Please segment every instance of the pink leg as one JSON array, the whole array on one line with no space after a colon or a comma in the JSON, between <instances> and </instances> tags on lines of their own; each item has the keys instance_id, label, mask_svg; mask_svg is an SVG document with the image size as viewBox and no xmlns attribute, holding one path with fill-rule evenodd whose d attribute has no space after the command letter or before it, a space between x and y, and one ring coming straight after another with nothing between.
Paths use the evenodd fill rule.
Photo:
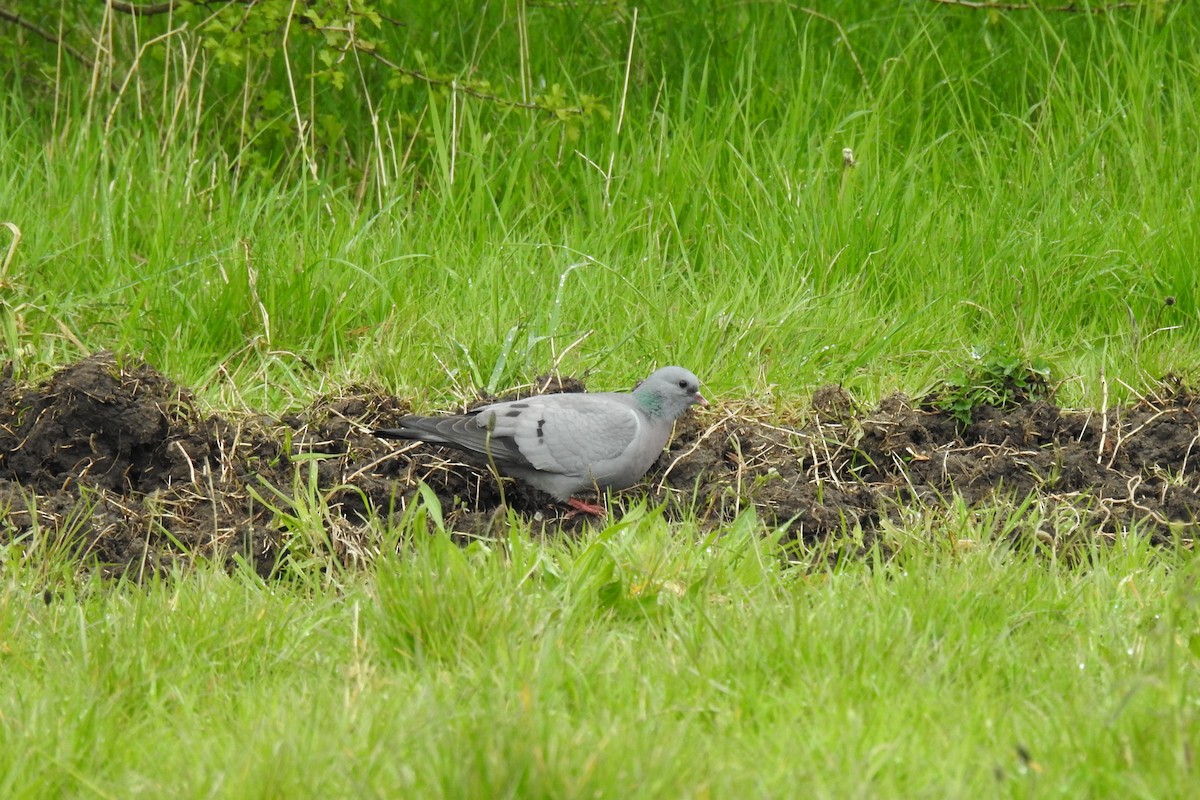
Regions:
<instances>
[{"instance_id":1,"label":"pink leg","mask_svg":"<svg viewBox=\"0 0 1200 800\"><path fill-rule=\"evenodd\" d=\"M607 516L607 510L601 505L587 503L571 496L568 501L568 505L572 510L570 516L574 516L575 513L582 513L600 517Z\"/></svg>"}]
</instances>

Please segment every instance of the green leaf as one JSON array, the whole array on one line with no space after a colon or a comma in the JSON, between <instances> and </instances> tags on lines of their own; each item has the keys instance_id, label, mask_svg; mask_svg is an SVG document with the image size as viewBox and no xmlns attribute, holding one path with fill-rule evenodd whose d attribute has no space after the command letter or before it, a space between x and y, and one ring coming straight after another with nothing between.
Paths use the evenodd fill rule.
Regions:
<instances>
[{"instance_id":1,"label":"green leaf","mask_svg":"<svg viewBox=\"0 0 1200 800\"><path fill-rule=\"evenodd\" d=\"M1188 639L1188 647L1192 655L1196 658L1200 659L1200 633L1192 633Z\"/></svg>"}]
</instances>

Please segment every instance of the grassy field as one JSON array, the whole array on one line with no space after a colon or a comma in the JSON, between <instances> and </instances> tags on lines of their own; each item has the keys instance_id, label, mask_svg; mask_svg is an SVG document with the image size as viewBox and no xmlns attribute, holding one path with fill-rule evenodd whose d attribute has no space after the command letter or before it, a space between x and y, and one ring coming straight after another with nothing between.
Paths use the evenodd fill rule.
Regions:
<instances>
[{"instance_id":1,"label":"grassy field","mask_svg":"<svg viewBox=\"0 0 1200 800\"><path fill-rule=\"evenodd\" d=\"M421 537L404 555L331 586L285 586L209 569L135 588L92 585L44 601L11 563L0 603L5 659L0 787L8 797L100 796L734 797L1189 796L1194 788L1196 626L1196 565L1131 540L1088 553L1084 568L984 540L973 547L954 546L959 537L983 534L959 520L920 533L896 532L901 554L886 563L867 557L830 570L785 563L751 519L716 540L701 541L650 516L626 519L574 545L536 543L518 531L507 541L462 549L444 537Z\"/></svg>"},{"instance_id":2,"label":"grassy field","mask_svg":"<svg viewBox=\"0 0 1200 800\"><path fill-rule=\"evenodd\" d=\"M1173 3L1163 19L1148 13L1001 17L913 2L883 13L852 2L835 8L847 40L827 21L776 4L695 16L681 6L638 16L598 14L582 38L568 9L541 12L527 23L541 60L530 68L546 82L579 81L607 101L611 119L594 118L572 143L542 117L408 88L406 97L425 106L418 120L396 122L395 149L373 144L365 108L331 109L356 123L340 148L309 154L319 179L314 181L298 153L274 172L237 163L226 150L204 145L229 123L217 101L239 90L218 84L207 101L189 84L152 85L107 107L67 91L57 117L46 110L46 96L8 95L0 109L0 215L25 234L6 289L17 320L6 347L31 372L102 346L140 354L216 404L280 408L349 381L369 380L433 400L517 382L555 366L621 387L667 361L687 364L721 395L776 393L788 403L821 383L840 381L869 399L896 388L916 391L985 349L1049 360L1072 400L1098 400L1101 373L1141 390L1168 371L1190 371L1196 347L1194 255L1200 247L1192 137L1197 124L1195 10ZM446 50L435 54L499 80L511 69L517 22L499 14L484 46L434 36L442 20L408 20L415 45L430 36ZM848 146L859 166L842 168ZM456 23L471 32L470 9Z\"/></svg>"},{"instance_id":3,"label":"grassy field","mask_svg":"<svg viewBox=\"0 0 1200 800\"><path fill-rule=\"evenodd\" d=\"M94 52L99 81L15 27L0 27L0 73L0 223L0 254L0 335L17 377L31 380L102 347L143 357L218 411L279 413L359 383L385 388L426 409L525 382L556 367L602 388L628 386L655 365L680 363L700 374L712 399L794 414L821 384L841 383L867 404L896 389L917 393L991 355L1048 363L1062 403L1097 407L1153 389L1167 372L1194 379L1200 348L1195 133L1200 127L1200 9L1186 1L1101 13L977 10L925 2L877 4L843 1L812 11L783 4L486 4L394 9L405 64L488 80L505 97L564 88L605 105L580 124L421 83L361 80L339 93L303 75L279 97L242 102L256 81L280 86L276 61L229 69L163 17L114 25L109 53L148 53L146 66ZM515 518L508 538L463 547L419 532L438 510L424 506L380 539L402 553L352 573L319 558L280 581L202 564L140 586L83 573L52 539L5 524L0 591L0 793L8 797L246 796L645 797L1194 796L1200 603L1190 547L1151 547L1138 533L1061 553L1011 544L997 529L1039 530L1036 516L1011 507L913 517L860 555L854 539L790 550L750 514L714 535L637 509L573 542L542 541ZM319 134L288 128L294 111Z\"/></svg>"}]
</instances>

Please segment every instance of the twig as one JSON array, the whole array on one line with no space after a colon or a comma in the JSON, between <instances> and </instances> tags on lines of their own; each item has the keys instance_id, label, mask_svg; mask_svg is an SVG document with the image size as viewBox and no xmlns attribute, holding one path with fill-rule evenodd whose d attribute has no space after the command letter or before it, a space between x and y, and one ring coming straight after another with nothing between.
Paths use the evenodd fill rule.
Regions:
<instances>
[{"instance_id":1,"label":"twig","mask_svg":"<svg viewBox=\"0 0 1200 800\"><path fill-rule=\"evenodd\" d=\"M1199 440L1200 442L1200 424L1197 425L1197 436L1193 438L1189 444L1184 456L1179 472L1181 482L1182 482L1187 469L1187 465L1191 452Z\"/></svg>"},{"instance_id":2,"label":"twig","mask_svg":"<svg viewBox=\"0 0 1200 800\"><path fill-rule=\"evenodd\" d=\"M6 255L0 263L0 287L5 283L9 268L23 234L17 225L11 222L5 222L0 222L0 227L6 227L12 235L12 239L7 249Z\"/></svg>"},{"instance_id":3,"label":"twig","mask_svg":"<svg viewBox=\"0 0 1200 800\"><path fill-rule=\"evenodd\" d=\"M715 431L728 422L734 419L733 415L727 412L713 424L705 430L692 445L688 450L682 453L674 459L663 473L657 488L660 492L666 488L666 482L668 477L678 463L699 449L703 444Z\"/></svg>"},{"instance_id":4,"label":"twig","mask_svg":"<svg viewBox=\"0 0 1200 800\"><path fill-rule=\"evenodd\" d=\"M961 7L977 10L1015 11L1036 10L1053 13L1076 13L1103 14L1126 9L1134 9L1148 5L1140 0L1122 0L1103 5L1092 6L1071 2L1061 6L1044 7L1026 3L998 2L991 0L929 0L936 4Z\"/></svg>"},{"instance_id":5,"label":"twig","mask_svg":"<svg viewBox=\"0 0 1200 800\"><path fill-rule=\"evenodd\" d=\"M834 26L837 30L839 37L845 46L862 82L864 90L870 100L875 100L864 69L856 54L842 25L834 18L810 8L792 6L799 11L808 15L826 22Z\"/></svg>"},{"instance_id":6,"label":"twig","mask_svg":"<svg viewBox=\"0 0 1200 800\"><path fill-rule=\"evenodd\" d=\"M106 137L111 129L114 120L130 82L139 68L142 59L147 49L156 44L184 31L187 27L186 23L181 26L168 31L144 43L139 49L124 79L116 91L116 96L105 122L104 130Z\"/></svg>"},{"instance_id":7,"label":"twig","mask_svg":"<svg viewBox=\"0 0 1200 800\"><path fill-rule=\"evenodd\" d=\"M108 6L113 10L127 15L140 17L161 15L170 13L178 9L181 4L181 0L170 0L154 4L144 5L124 0L106 0ZM222 0L221 5L225 6L235 3L250 6L255 4L259 0ZM215 4L213 0L199 0L193 4L210 8Z\"/></svg>"},{"instance_id":8,"label":"twig","mask_svg":"<svg viewBox=\"0 0 1200 800\"><path fill-rule=\"evenodd\" d=\"M1107 415L1108 405L1108 383L1105 375L1102 370L1100 377L1102 388L1101 431L1097 452L1097 465L1101 462L1105 448L1108 430L1108 419Z\"/></svg>"},{"instance_id":9,"label":"twig","mask_svg":"<svg viewBox=\"0 0 1200 800\"><path fill-rule=\"evenodd\" d=\"M93 63L89 57L54 34L41 28L35 24L23 18L15 13L0 6L0 20L11 22L30 31L50 43L62 49L82 64L89 68L93 68Z\"/></svg>"},{"instance_id":10,"label":"twig","mask_svg":"<svg viewBox=\"0 0 1200 800\"><path fill-rule=\"evenodd\" d=\"M375 51L366 51L369 55L388 68L401 74L410 76L429 85L448 87L454 91L509 107L545 111L551 110L537 103L518 101L481 91L453 80L438 79L414 69L403 67ZM583 115L585 109L581 107L569 107L553 110L557 112L579 115Z\"/></svg>"},{"instance_id":11,"label":"twig","mask_svg":"<svg viewBox=\"0 0 1200 800\"><path fill-rule=\"evenodd\" d=\"M834 466L833 459L828 446L829 438L822 432L819 414L817 420L818 435L825 455L825 462L833 484L841 490L842 486ZM812 447L812 443L810 439L810 447ZM814 451L814 460L815 458L815 449Z\"/></svg>"},{"instance_id":12,"label":"twig","mask_svg":"<svg viewBox=\"0 0 1200 800\"><path fill-rule=\"evenodd\" d=\"M1164 516L1156 512L1152 509L1137 502L1135 498L1136 489L1144 482L1143 477L1134 475L1127 482L1127 491L1128 497L1127 501L1131 507L1145 514L1163 527L1169 527L1169 520Z\"/></svg>"},{"instance_id":13,"label":"twig","mask_svg":"<svg viewBox=\"0 0 1200 800\"><path fill-rule=\"evenodd\" d=\"M368 462L347 476L345 480L346 483L352 483L364 474L373 473L376 467L383 463L391 460L400 455L405 454L417 449L421 443L415 441L408 445L386 450L383 454ZM364 433L369 433L369 430L363 430Z\"/></svg>"},{"instance_id":14,"label":"twig","mask_svg":"<svg viewBox=\"0 0 1200 800\"><path fill-rule=\"evenodd\" d=\"M1109 470L1112 468L1120 448L1125 441L1131 439L1160 417L1168 413L1171 409L1158 411L1127 434L1124 434L1118 429L1117 441L1114 445L1112 454L1106 466Z\"/></svg>"},{"instance_id":15,"label":"twig","mask_svg":"<svg viewBox=\"0 0 1200 800\"><path fill-rule=\"evenodd\" d=\"M178 5L178 0L171 0L151 5L142 5L121 0L108 0L108 5L114 10L128 15L141 16L148 16L159 15L172 12Z\"/></svg>"},{"instance_id":16,"label":"twig","mask_svg":"<svg viewBox=\"0 0 1200 800\"><path fill-rule=\"evenodd\" d=\"M195 465L191 457L186 450L180 440L175 440L170 443L179 450L188 466L191 485L197 485Z\"/></svg>"}]
</instances>

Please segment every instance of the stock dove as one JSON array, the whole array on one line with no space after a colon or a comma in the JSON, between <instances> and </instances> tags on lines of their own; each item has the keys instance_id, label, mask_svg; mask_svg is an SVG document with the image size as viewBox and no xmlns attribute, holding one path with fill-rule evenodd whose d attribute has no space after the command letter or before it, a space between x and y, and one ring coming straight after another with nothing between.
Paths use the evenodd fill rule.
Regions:
<instances>
[{"instance_id":1,"label":"stock dove","mask_svg":"<svg viewBox=\"0 0 1200 800\"><path fill-rule=\"evenodd\" d=\"M544 395L488 405L466 414L447 416L407 416L400 419L398 428L374 430L380 438L415 440L446 445L483 456L502 474L517 478L580 511L601 515L605 509L573 498L576 493L631 487L641 479L665 447L676 418L694 404L709 405L699 391L697 376L682 367L668 366L654 372L629 393L565 393Z\"/></svg>"}]
</instances>

